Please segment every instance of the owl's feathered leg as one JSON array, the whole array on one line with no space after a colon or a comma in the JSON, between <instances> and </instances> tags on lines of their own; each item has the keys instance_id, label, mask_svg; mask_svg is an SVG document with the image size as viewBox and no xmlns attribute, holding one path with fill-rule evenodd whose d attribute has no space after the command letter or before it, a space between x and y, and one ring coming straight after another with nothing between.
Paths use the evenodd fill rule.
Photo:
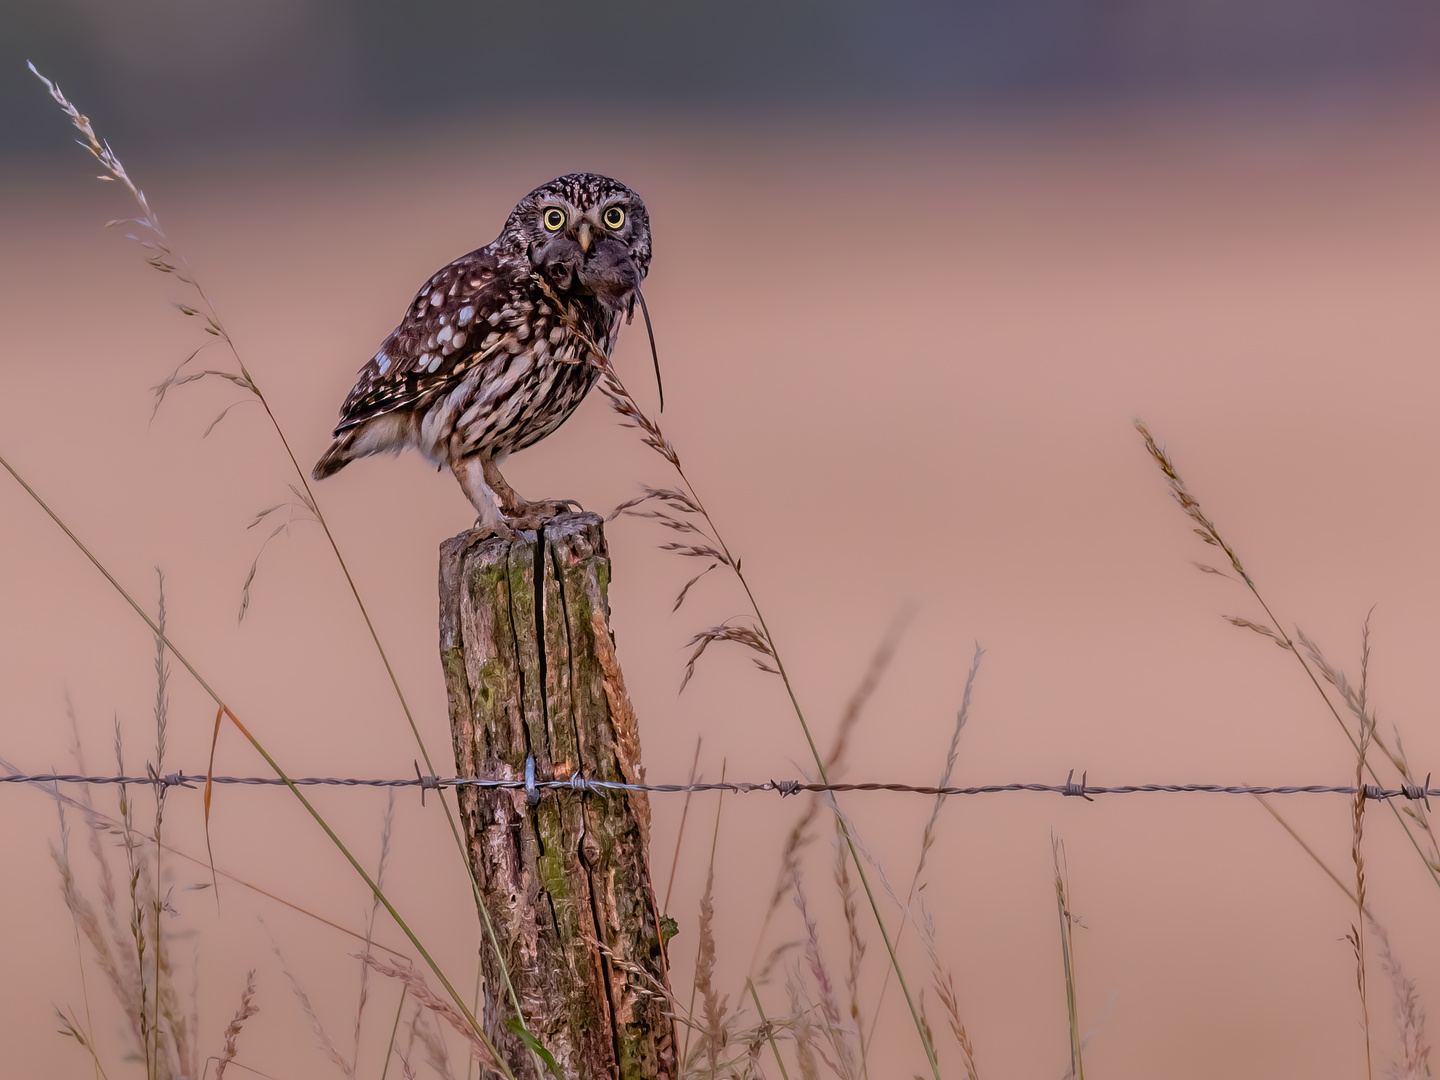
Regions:
<instances>
[{"instance_id":1,"label":"owl's feathered leg","mask_svg":"<svg viewBox=\"0 0 1440 1080\"><path fill-rule=\"evenodd\" d=\"M488 487L497 494L501 511L511 526L518 529L534 529L547 519L571 509L579 509L579 504L569 500L549 500L533 502L526 500L505 481L493 459L486 457L482 459L483 478Z\"/></svg>"},{"instance_id":2,"label":"owl's feathered leg","mask_svg":"<svg viewBox=\"0 0 1440 1080\"><path fill-rule=\"evenodd\" d=\"M514 538L515 528L501 511L499 498L496 491L487 482L487 470L493 467L488 460L479 455L475 455L451 462L451 467L465 494L477 511L476 528L500 536Z\"/></svg>"}]
</instances>

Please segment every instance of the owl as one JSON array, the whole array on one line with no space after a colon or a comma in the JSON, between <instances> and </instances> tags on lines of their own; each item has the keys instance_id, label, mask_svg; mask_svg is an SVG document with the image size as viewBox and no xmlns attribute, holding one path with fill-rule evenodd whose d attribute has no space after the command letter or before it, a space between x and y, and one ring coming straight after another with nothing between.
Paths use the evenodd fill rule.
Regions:
<instances>
[{"instance_id":1,"label":"owl","mask_svg":"<svg viewBox=\"0 0 1440 1080\"><path fill-rule=\"evenodd\" d=\"M442 267L420 290L400 323L365 367L342 406L333 442L312 471L316 481L331 475L356 458L413 447L438 468L449 466L478 514L477 527L503 536L534 527L569 504L551 501L527 502L505 481L497 468L509 453L526 448L552 433L570 416L600 376L592 349L613 350L622 320L630 320L651 259L651 238L647 210L638 195L614 180L590 172L561 176L535 189L515 206L496 240Z\"/></svg>"}]
</instances>

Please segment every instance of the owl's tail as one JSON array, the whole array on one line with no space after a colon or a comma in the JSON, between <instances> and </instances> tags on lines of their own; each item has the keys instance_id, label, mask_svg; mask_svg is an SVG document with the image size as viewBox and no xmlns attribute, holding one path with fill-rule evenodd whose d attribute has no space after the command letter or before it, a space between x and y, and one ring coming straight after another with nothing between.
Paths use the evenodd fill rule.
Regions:
<instances>
[{"instance_id":1,"label":"owl's tail","mask_svg":"<svg viewBox=\"0 0 1440 1080\"><path fill-rule=\"evenodd\" d=\"M355 440L355 431L349 431L336 439L318 461L312 472L313 479L319 481L337 472L357 456L352 450Z\"/></svg>"}]
</instances>

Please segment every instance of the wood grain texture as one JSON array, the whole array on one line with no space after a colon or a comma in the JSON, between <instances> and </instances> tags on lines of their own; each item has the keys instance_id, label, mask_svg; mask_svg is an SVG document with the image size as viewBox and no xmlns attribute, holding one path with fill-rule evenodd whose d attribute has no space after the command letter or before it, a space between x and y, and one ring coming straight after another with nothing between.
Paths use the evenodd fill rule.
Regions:
<instances>
[{"instance_id":1,"label":"wood grain texture","mask_svg":"<svg viewBox=\"0 0 1440 1080\"><path fill-rule=\"evenodd\" d=\"M669 986L648 862L649 804L644 792L606 795L557 790L529 804L524 792L460 790L460 810L473 866L528 1025L570 1078L674 1078L677 1073L674 1027L655 988ZM459 777L524 778L527 757L534 756L536 779L588 778L634 782L643 779L637 726L620 671L608 622L609 559L599 516L564 513L514 542L464 533L442 544L440 563L440 645ZM514 1015L493 948L482 948L484 985L483 1022L519 1078L539 1080L534 1058L508 1028Z\"/></svg>"}]
</instances>

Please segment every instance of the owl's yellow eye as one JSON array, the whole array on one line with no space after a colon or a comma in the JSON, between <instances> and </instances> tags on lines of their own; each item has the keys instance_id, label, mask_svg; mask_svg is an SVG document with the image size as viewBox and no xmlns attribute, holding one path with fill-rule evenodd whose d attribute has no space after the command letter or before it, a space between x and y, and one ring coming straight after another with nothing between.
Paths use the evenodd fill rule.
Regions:
<instances>
[{"instance_id":1,"label":"owl's yellow eye","mask_svg":"<svg viewBox=\"0 0 1440 1080\"><path fill-rule=\"evenodd\" d=\"M549 232L558 232L566 225L566 215L563 210L551 207L545 210L542 215L542 223Z\"/></svg>"},{"instance_id":2,"label":"owl's yellow eye","mask_svg":"<svg viewBox=\"0 0 1440 1080\"><path fill-rule=\"evenodd\" d=\"M625 214L623 209L618 206L612 206L607 208L602 217L602 221L606 227L612 230L617 230L622 227L625 221Z\"/></svg>"}]
</instances>

